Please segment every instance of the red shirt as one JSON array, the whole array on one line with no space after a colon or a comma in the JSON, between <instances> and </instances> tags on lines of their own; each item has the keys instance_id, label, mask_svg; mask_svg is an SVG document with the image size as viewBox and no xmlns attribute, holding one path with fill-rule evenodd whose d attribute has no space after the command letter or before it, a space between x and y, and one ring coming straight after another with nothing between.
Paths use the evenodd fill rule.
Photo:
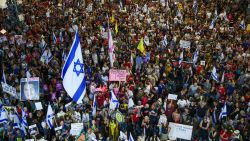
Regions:
<instances>
[{"instance_id":1,"label":"red shirt","mask_svg":"<svg viewBox=\"0 0 250 141\"><path fill-rule=\"evenodd\" d=\"M221 85L218 89L219 94L221 95L225 95L225 88L222 86Z\"/></svg>"},{"instance_id":2,"label":"red shirt","mask_svg":"<svg viewBox=\"0 0 250 141\"><path fill-rule=\"evenodd\" d=\"M222 136L222 137L220 137L221 141L229 141L230 135L229 133L226 133L224 134L224 131L223 130L220 132L220 136ZM224 135L223 134L224 134ZM223 136L222 135L223 135ZM223 137L223 138L222 138Z\"/></svg>"}]
</instances>

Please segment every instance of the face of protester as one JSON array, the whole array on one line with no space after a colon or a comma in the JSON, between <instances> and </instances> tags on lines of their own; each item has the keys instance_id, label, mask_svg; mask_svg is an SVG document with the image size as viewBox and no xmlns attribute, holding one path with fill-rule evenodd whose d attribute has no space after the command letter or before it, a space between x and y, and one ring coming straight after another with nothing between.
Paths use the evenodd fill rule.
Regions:
<instances>
[{"instance_id":1,"label":"face of protester","mask_svg":"<svg viewBox=\"0 0 250 141\"><path fill-rule=\"evenodd\" d=\"M26 99L33 99L31 98L35 96L35 89L33 84L29 84L27 82L24 86L24 94Z\"/></svg>"}]
</instances>

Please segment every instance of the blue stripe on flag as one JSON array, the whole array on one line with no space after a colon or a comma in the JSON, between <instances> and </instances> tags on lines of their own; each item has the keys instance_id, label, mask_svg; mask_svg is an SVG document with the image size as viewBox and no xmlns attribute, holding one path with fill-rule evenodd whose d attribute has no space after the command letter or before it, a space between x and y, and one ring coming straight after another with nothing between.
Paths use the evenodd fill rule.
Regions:
<instances>
[{"instance_id":1,"label":"blue stripe on flag","mask_svg":"<svg viewBox=\"0 0 250 141\"><path fill-rule=\"evenodd\" d=\"M68 69L74 58L75 54L77 48L80 43L78 33L77 31L75 40L72 50L70 52L68 59L66 61L65 65L63 69L62 78L63 79Z\"/></svg>"},{"instance_id":2,"label":"blue stripe on flag","mask_svg":"<svg viewBox=\"0 0 250 141\"><path fill-rule=\"evenodd\" d=\"M0 119L0 123L8 122L8 119L2 119L1 121Z\"/></svg>"},{"instance_id":3,"label":"blue stripe on flag","mask_svg":"<svg viewBox=\"0 0 250 141\"><path fill-rule=\"evenodd\" d=\"M79 87L75 93L72 99L76 102L78 101L86 87L86 78L85 76Z\"/></svg>"}]
</instances>

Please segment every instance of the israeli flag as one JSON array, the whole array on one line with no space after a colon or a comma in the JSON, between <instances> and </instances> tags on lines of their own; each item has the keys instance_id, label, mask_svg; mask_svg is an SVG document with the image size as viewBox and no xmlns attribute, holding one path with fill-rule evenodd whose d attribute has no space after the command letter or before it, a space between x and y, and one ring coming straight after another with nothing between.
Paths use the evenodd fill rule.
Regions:
<instances>
[{"instance_id":1,"label":"israeli flag","mask_svg":"<svg viewBox=\"0 0 250 141\"><path fill-rule=\"evenodd\" d=\"M198 4L197 0L194 0L193 2L193 6L194 14L197 15L198 9Z\"/></svg>"},{"instance_id":2,"label":"israeli flag","mask_svg":"<svg viewBox=\"0 0 250 141\"><path fill-rule=\"evenodd\" d=\"M95 116L96 114L97 104L96 100L96 96L94 95L93 105L92 110L93 108L92 112L92 116Z\"/></svg>"},{"instance_id":3,"label":"israeli flag","mask_svg":"<svg viewBox=\"0 0 250 141\"><path fill-rule=\"evenodd\" d=\"M129 141L134 141L132 134L130 132Z\"/></svg>"},{"instance_id":4,"label":"israeli flag","mask_svg":"<svg viewBox=\"0 0 250 141\"><path fill-rule=\"evenodd\" d=\"M240 28L243 30L247 29L246 28L245 21L243 19L240 23Z\"/></svg>"},{"instance_id":5,"label":"israeli flag","mask_svg":"<svg viewBox=\"0 0 250 141\"><path fill-rule=\"evenodd\" d=\"M209 29L213 29L215 25L216 21L218 17L217 15L212 21L209 27Z\"/></svg>"},{"instance_id":6,"label":"israeli flag","mask_svg":"<svg viewBox=\"0 0 250 141\"><path fill-rule=\"evenodd\" d=\"M42 39L40 45L39 45L42 51L43 53L44 51L47 46L47 44L44 39Z\"/></svg>"},{"instance_id":7,"label":"israeli flag","mask_svg":"<svg viewBox=\"0 0 250 141\"><path fill-rule=\"evenodd\" d=\"M149 46L150 42L149 44L149 37L147 36L144 37L144 42L146 46Z\"/></svg>"},{"instance_id":8,"label":"israeli flag","mask_svg":"<svg viewBox=\"0 0 250 141\"><path fill-rule=\"evenodd\" d=\"M67 60L67 56L65 52L66 51L63 51L62 56L62 60L65 62Z\"/></svg>"},{"instance_id":9,"label":"israeli flag","mask_svg":"<svg viewBox=\"0 0 250 141\"><path fill-rule=\"evenodd\" d=\"M225 73L226 72L223 72L221 80L221 83L224 83L224 79L225 75L224 77Z\"/></svg>"},{"instance_id":10,"label":"israeli flag","mask_svg":"<svg viewBox=\"0 0 250 141\"><path fill-rule=\"evenodd\" d=\"M6 79L5 74L3 69L2 81L2 82L6 84Z\"/></svg>"},{"instance_id":11,"label":"israeli flag","mask_svg":"<svg viewBox=\"0 0 250 141\"><path fill-rule=\"evenodd\" d=\"M50 104L48 106L46 118L46 122L51 130L53 127L53 123L54 113Z\"/></svg>"},{"instance_id":12,"label":"israeli flag","mask_svg":"<svg viewBox=\"0 0 250 141\"><path fill-rule=\"evenodd\" d=\"M128 109L133 108L134 104L134 102L132 98L133 97L129 97L128 105Z\"/></svg>"},{"instance_id":13,"label":"israeli flag","mask_svg":"<svg viewBox=\"0 0 250 141\"><path fill-rule=\"evenodd\" d=\"M57 39L54 32L53 33L53 43L56 44L57 40Z\"/></svg>"},{"instance_id":14,"label":"israeli flag","mask_svg":"<svg viewBox=\"0 0 250 141\"><path fill-rule=\"evenodd\" d=\"M223 107L219 116L219 120L220 119L227 116L227 109L226 102L225 102Z\"/></svg>"},{"instance_id":15,"label":"israeli flag","mask_svg":"<svg viewBox=\"0 0 250 141\"><path fill-rule=\"evenodd\" d=\"M211 74L211 76L217 83L218 81L218 74L217 76L216 68L214 66Z\"/></svg>"},{"instance_id":16,"label":"israeli flag","mask_svg":"<svg viewBox=\"0 0 250 141\"><path fill-rule=\"evenodd\" d=\"M110 110L114 110L119 107L119 102L114 94L114 93L115 92L111 91L110 103L109 108Z\"/></svg>"},{"instance_id":17,"label":"israeli flag","mask_svg":"<svg viewBox=\"0 0 250 141\"><path fill-rule=\"evenodd\" d=\"M195 52L194 52L192 60L193 60L193 64L195 65L198 59L199 52L197 48Z\"/></svg>"},{"instance_id":18,"label":"israeli flag","mask_svg":"<svg viewBox=\"0 0 250 141\"><path fill-rule=\"evenodd\" d=\"M62 70L62 72L61 76L63 80L63 84L64 88L71 98L77 103L82 103L82 99L83 99L86 92L86 81L85 77L84 66L81 48L80 41L79 37L78 32L76 32L74 41L73 42L72 46L66 61Z\"/></svg>"},{"instance_id":19,"label":"israeli flag","mask_svg":"<svg viewBox=\"0 0 250 141\"><path fill-rule=\"evenodd\" d=\"M212 122L214 126L217 122L216 114L216 110L214 108L212 115Z\"/></svg>"},{"instance_id":20,"label":"israeli flag","mask_svg":"<svg viewBox=\"0 0 250 141\"><path fill-rule=\"evenodd\" d=\"M3 107L2 108L2 104L0 110L1 110L0 113L0 124L3 123L7 123L8 121L8 114L7 110Z\"/></svg>"},{"instance_id":21,"label":"israeli flag","mask_svg":"<svg viewBox=\"0 0 250 141\"><path fill-rule=\"evenodd\" d=\"M26 119L26 115L23 109L22 110L22 117L21 122L22 126L27 127L28 127L27 120Z\"/></svg>"},{"instance_id":22,"label":"israeli flag","mask_svg":"<svg viewBox=\"0 0 250 141\"><path fill-rule=\"evenodd\" d=\"M17 112L18 111L14 111L14 121L13 128L16 129L20 129L23 134L24 132L25 136L27 134L26 129L23 123L22 124L22 120L19 116Z\"/></svg>"},{"instance_id":23,"label":"israeli flag","mask_svg":"<svg viewBox=\"0 0 250 141\"><path fill-rule=\"evenodd\" d=\"M179 64L181 67L181 64L183 60L183 51L182 51L179 58Z\"/></svg>"},{"instance_id":24,"label":"israeli flag","mask_svg":"<svg viewBox=\"0 0 250 141\"><path fill-rule=\"evenodd\" d=\"M168 43L167 38L167 36L165 34L163 41L162 42L164 47L166 47Z\"/></svg>"}]
</instances>

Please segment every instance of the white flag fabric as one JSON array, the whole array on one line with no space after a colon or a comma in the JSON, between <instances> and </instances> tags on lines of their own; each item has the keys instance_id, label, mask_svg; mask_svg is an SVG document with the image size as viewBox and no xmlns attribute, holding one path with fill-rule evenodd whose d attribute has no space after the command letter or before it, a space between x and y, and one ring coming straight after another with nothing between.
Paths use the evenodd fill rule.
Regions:
<instances>
[{"instance_id":1,"label":"white flag fabric","mask_svg":"<svg viewBox=\"0 0 250 141\"><path fill-rule=\"evenodd\" d=\"M215 25L216 21L218 17L217 15L211 22L210 27L209 25L209 29L213 29Z\"/></svg>"},{"instance_id":2,"label":"white flag fabric","mask_svg":"<svg viewBox=\"0 0 250 141\"><path fill-rule=\"evenodd\" d=\"M63 80L63 84L64 88L69 95L77 104L82 103L82 99L83 99L86 92L86 82L84 69L84 65L81 48L80 41L79 37L78 32L76 32L74 41L73 42L72 46L66 61L62 70L62 72L61 76Z\"/></svg>"},{"instance_id":3,"label":"white flag fabric","mask_svg":"<svg viewBox=\"0 0 250 141\"><path fill-rule=\"evenodd\" d=\"M42 55L40 59L40 61L44 63L45 62L47 64L51 61L53 57L50 49L46 50L45 50Z\"/></svg>"},{"instance_id":4,"label":"white flag fabric","mask_svg":"<svg viewBox=\"0 0 250 141\"><path fill-rule=\"evenodd\" d=\"M144 42L146 46L149 46L150 42L149 44L149 37L147 36L144 37Z\"/></svg>"},{"instance_id":5,"label":"white flag fabric","mask_svg":"<svg viewBox=\"0 0 250 141\"><path fill-rule=\"evenodd\" d=\"M8 121L8 113L6 109L1 105L0 104L0 108L1 106L0 111L1 109L0 113L0 123L7 123Z\"/></svg>"},{"instance_id":6,"label":"white flag fabric","mask_svg":"<svg viewBox=\"0 0 250 141\"><path fill-rule=\"evenodd\" d=\"M225 72L223 72L221 80L221 83L224 83L224 76Z\"/></svg>"},{"instance_id":7,"label":"white flag fabric","mask_svg":"<svg viewBox=\"0 0 250 141\"><path fill-rule=\"evenodd\" d=\"M23 109L22 110L22 117L21 122L22 126L27 127L28 127L26 116L26 115Z\"/></svg>"},{"instance_id":8,"label":"white flag fabric","mask_svg":"<svg viewBox=\"0 0 250 141\"><path fill-rule=\"evenodd\" d=\"M134 141L132 134L130 132L129 141Z\"/></svg>"},{"instance_id":9,"label":"white flag fabric","mask_svg":"<svg viewBox=\"0 0 250 141\"><path fill-rule=\"evenodd\" d=\"M225 102L223 107L219 116L219 120L220 119L227 116L227 109L226 102Z\"/></svg>"},{"instance_id":10,"label":"white flag fabric","mask_svg":"<svg viewBox=\"0 0 250 141\"><path fill-rule=\"evenodd\" d=\"M179 64L180 66L183 60L183 52L181 52L179 59Z\"/></svg>"},{"instance_id":11,"label":"white flag fabric","mask_svg":"<svg viewBox=\"0 0 250 141\"><path fill-rule=\"evenodd\" d=\"M64 40L63 38L62 31L59 33L60 42L62 43Z\"/></svg>"},{"instance_id":12,"label":"white flag fabric","mask_svg":"<svg viewBox=\"0 0 250 141\"><path fill-rule=\"evenodd\" d=\"M51 105L48 105L48 107L46 117L46 122L48 125L51 130L53 127L53 123L54 113L52 109Z\"/></svg>"},{"instance_id":13,"label":"white flag fabric","mask_svg":"<svg viewBox=\"0 0 250 141\"><path fill-rule=\"evenodd\" d=\"M167 47L168 41L167 40L167 36L165 35L163 40L162 41L163 46L166 47Z\"/></svg>"},{"instance_id":14,"label":"white flag fabric","mask_svg":"<svg viewBox=\"0 0 250 141\"><path fill-rule=\"evenodd\" d=\"M214 66L211 74L211 75L214 81L215 80L217 83L218 81L218 74L217 76L216 68Z\"/></svg>"},{"instance_id":15,"label":"white flag fabric","mask_svg":"<svg viewBox=\"0 0 250 141\"><path fill-rule=\"evenodd\" d=\"M2 81L4 83L6 83L6 77L3 69Z\"/></svg>"},{"instance_id":16,"label":"white flag fabric","mask_svg":"<svg viewBox=\"0 0 250 141\"><path fill-rule=\"evenodd\" d=\"M57 39L54 33L53 34L53 43L56 44L57 40Z\"/></svg>"},{"instance_id":17,"label":"white flag fabric","mask_svg":"<svg viewBox=\"0 0 250 141\"><path fill-rule=\"evenodd\" d=\"M16 129L20 129L22 133L23 132L26 136L27 133L24 125L22 122L22 118L20 118L16 110L14 112L14 121L13 128Z\"/></svg>"},{"instance_id":18,"label":"white flag fabric","mask_svg":"<svg viewBox=\"0 0 250 141\"><path fill-rule=\"evenodd\" d=\"M111 31L112 30L108 29L108 39L109 53L110 67L112 68L113 67L114 59L114 52L113 54L114 50L115 45L114 47L112 36Z\"/></svg>"},{"instance_id":19,"label":"white flag fabric","mask_svg":"<svg viewBox=\"0 0 250 141\"><path fill-rule=\"evenodd\" d=\"M97 104L96 100L96 96L94 95L93 105L92 110L92 115L95 116L96 114Z\"/></svg>"},{"instance_id":20,"label":"white flag fabric","mask_svg":"<svg viewBox=\"0 0 250 141\"><path fill-rule=\"evenodd\" d=\"M243 31L244 30L246 29L246 25L244 20L243 19L240 23L240 27Z\"/></svg>"},{"instance_id":21,"label":"white flag fabric","mask_svg":"<svg viewBox=\"0 0 250 141\"><path fill-rule=\"evenodd\" d=\"M195 52L194 51L193 60L193 64L196 64L196 61L197 63L199 52L197 48Z\"/></svg>"},{"instance_id":22,"label":"white flag fabric","mask_svg":"<svg viewBox=\"0 0 250 141\"><path fill-rule=\"evenodd\" d=\"M128 105L128 109L133 107L134 106L134 102L132 98L133 97L129 97Z\"/></svg>"},{"instance_id":23,"label":"white flag fabric","mask_svg":"<svg viewBox=\"0 0 250 141\"><path fill-rule=\"evenodd\" d=\"M110 110L114 110L119 107L119 102L114 94L114 93L115 92L111 91L110 103L109 108Z\"/></svg>"}]
</instances>

